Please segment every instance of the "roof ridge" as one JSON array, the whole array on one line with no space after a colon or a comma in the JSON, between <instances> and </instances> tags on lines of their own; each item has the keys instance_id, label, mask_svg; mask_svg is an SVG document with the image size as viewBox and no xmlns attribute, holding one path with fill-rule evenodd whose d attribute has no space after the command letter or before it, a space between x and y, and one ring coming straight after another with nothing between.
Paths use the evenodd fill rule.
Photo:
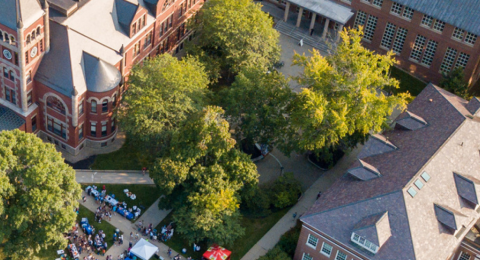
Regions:
<instances>
[{"instance_id":1,"label":"roof ridge","mask_svg":"<svg viewBox=\"0 0 480 260\"><path fill-rule=\"evenodd\" d=\"M432 85L437 92L453 107L455 108L455 109L462 117L467 118L467 116L462 114L462 112L451 102L450 101L442 92L440 87L433 85L435 84L429 83L429 85ZM454 94L449 92L451 94L457 97L459 97ZM443 89L441 89L444 91L447 91ZM467 111L469 110L465 108Z\"/></svg>"}]
</instances>

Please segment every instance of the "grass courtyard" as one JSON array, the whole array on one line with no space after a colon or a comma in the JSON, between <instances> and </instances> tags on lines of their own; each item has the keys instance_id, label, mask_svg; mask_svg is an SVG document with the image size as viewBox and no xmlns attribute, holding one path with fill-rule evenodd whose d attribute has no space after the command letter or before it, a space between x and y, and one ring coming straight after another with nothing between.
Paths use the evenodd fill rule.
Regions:
<instances>
[{"instance_id":1,"label":"grass courtyard","mask_svg":"<svg viewBox=\"0 0 480 260\"><path fill-rule=\"evenodd\" d=\"M393 66L391 70L391 77L395 78L396 79L400 82L400 88L398 89L393 89L394 94L407 92L407 91L413 96L411 97L416 97L426 86L427 84L419 79L414 77L406 72L394 66Z\"/></svg>"},{"instance_id":2,"label":"grass courtyard","mask_svg":"<svg viewBox=\"0 0 480 260\"><path fill-rule=\"evenodd\" d=\"M231 260L239 260L263 237L288 211L290 207L274 212L263 218L256 218L245 216L242 217L241 224L245 229L245 235L234 242L234 246L222 245L229 250L232 251ZM185 259L190 256L194 259L201 259L202 254L212 245L203 242L197 243L201 248L200 252L193 253L192 244L190 244L177 233L174 233L173 238L164 243L179 253L183 248L187 248L187 254L184 255ZM160 231L164 225L168 225L172 220L172 212L155 228Z\"/></svg>"}]
</instances>

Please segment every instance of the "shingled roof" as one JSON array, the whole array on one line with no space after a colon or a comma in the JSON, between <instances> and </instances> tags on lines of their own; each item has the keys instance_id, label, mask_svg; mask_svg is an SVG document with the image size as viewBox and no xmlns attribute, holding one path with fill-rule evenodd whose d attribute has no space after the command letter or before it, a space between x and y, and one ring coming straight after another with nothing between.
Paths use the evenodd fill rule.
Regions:
<instances>
[{"instance_id":1,"label":"shingled roof","mask_svg":"<svg viewBox=\"0 0 480 260\"><path fill-rule=\"evenodd\" d=\"M434 18L453 25L469 32L480 35L480 25L477 21L480 14L480 1L476 0L454 0L456 1L448 0L391 0L393 1L411 8L415 10L433 17Z\"/></svg>"},{"instance_id":2,"label":"shingled roof","mask_svg":"<svg viewBox=\"0 0 480 260\"><path fill-rule=\"evenodd\" d=\"M18 115L14 112L6 107L0 106L0 131L17 129L24 124L25 124L25 120Z\"/></svg>"},{"instance_id":3,"label":"shingled roof","mask_svg":"<svg viewBox=\"0 0 480 260\"><path fill-rule=\"evenodd\" d=\"M13 30L17 31L17 14L20 20L22 20L24 27L30 26L32 24L43 16L44 12L40 3L38 0L0 0L0 23L8 27Z\"/></svg>"},{"instance_id":4,"label":"shingled roof","mask_svg":"<svg viewBox=\"0 0 480 260\"><path fill-rule=\"evenodd\" d=\"M454 179L454 172L464 172L480 180L480 158L477 151L480 146L480 121L466 107L469 102L433 85L429 84L408 107L408 111L401 114L398 120L416 117L427 123L424 127L411 130L396 128L386 132L382 136L397 148L378 153L371 151L365 153L361 152L363 162L376 169L381 173L381 177L367 180L360 180L347 173L337 180L305 214L301 219L304 224L336 240L362 255L367 259L446 259L458 245L456 236L462 237L460 226L465 225L467 230L470 222L465 216L477 219L480 215L470 207L464 207L459 198L460 194L466 196L472 192L470 187L457 190ZM366 217L385 211L389 211L389 221L392 235L374 256L357 247L350 241L351 235L357 224ZM435 212L435 203L455 215L455 228L443 212ZM417 192L414 197L407 193L407 189L413 189ZM448 227L452 236L443 236L444 230ZM365 146L369 149L373 148L367 144L372 140L377 143L379 139L371 138ZM427 171L430 177L425 179L420 176ZM358 160L351 168L358 167L362 165ZM386 147L380 144L381 150Z\"/></svg>"}]
</instances>

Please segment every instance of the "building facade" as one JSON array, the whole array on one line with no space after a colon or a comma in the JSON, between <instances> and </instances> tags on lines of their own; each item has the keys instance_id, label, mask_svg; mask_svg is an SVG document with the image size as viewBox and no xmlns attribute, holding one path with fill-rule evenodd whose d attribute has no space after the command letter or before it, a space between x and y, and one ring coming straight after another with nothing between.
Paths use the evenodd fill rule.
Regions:
<instances>
[{"instance_id":1,"label":"building facade","mask_svg":"<svg viewBox=\"0 0 480 260\"><path fill-rule=\"evenodd\" d=\"M58 148L74 155L78 154L84 147L104 148L114 141L117 131L117 127L113 112L126 88L125 83L133 65L141 62L146 58L167 52L177 53L183 48L184 40L192 40L192 32L186 30L186 21L194 15L203 4L204 0L10 0L0 1L0 131L18 128L36 134L46 141L56 144Z\"/></svg>"},{"instance_id":2,"label":"building facade","mask_svg":"<svg viewBox=\"0 0 480 260\"><path fill-rule=\"evenodd\" d=\"M378 260L427 260L431 259L446 260L475 260L480 257L479 223L480 215L480 159L479 155L480 143L480 100L476 98L467 101L431 84L429 84L409 105L407 110L398 116L391 129L381 134L372 135L357 156L357 160L314 204L301 218L302 228L295 255L293 260L349 260L353 259Z\"/></svg>"},{"instance_id":3,"label":"building facade","mask_svg":"<svg viewBox=\"0 0 480 260\"><path fill-rule=\"evenodd\" d=\"M447 73L455 68L460 67L464 69L466 81L471 85L475 84L479 77L480 41L477 41L477 37L480 33L480 25L477 20L477 15L480 11L480 2L475 0L461 0L455 1L433 0L330 0L319 1L298 0L268 0L291 12L301 12L304 17L312 19L311 30L315 22L321 24L315 28L332 29L340 29L344 26L349 27L363 26L365 34L363 40L364 46L379 53L394 52L396 56L397 66L427 82L439 83L442 77L442 73ZM334 19L342 10L337 5L348 8L355 13L347 22L341 19ZM317 16L318 13L324 13L328 16ZM287 19L287 10L285 20Z\"/></svg>"}]
</instances>

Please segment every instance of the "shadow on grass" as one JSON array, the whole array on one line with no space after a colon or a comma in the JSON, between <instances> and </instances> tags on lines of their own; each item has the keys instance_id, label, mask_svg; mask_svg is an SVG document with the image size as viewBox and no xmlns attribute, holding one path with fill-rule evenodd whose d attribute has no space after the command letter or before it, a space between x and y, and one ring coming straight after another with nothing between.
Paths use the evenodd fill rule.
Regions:
<instances>
[{"instance_id":1,"label":"shadow on grass","mask_svg":"<svg viewBox=\"0 0 480 260\"><path fill-rule=\"evenodd\" d=\"M400 88L396 89L391 89L394 94L409 92L412 96L413 98L417 96L426 86L427 84L419 79L398 68L394 66L391 69L391 74L390 76L396 79L400 82Z\"/></svg>"},{"instance_id":2,"label":"shadow on grass","mask_svg":"<svg viewBox=\"0 0 480 260\"><path fill-rule=\"evenodd\" d=\"M240 260L263 236L287 213L290 207L274 212L263 218L247 217L249 216L242 216L241 224L245 229L245 235L234 242L234 246L222 245L229 250L232 251L231 260ZM197 244L201 247L201 251L193 253L193 245L189 244L185 238L184 240L179 233L174 233L173 238L163 243L180 253L183 248L187 248L187 254L183 255L186 258L190 256L194 259L201 259L202 254L207 250L210 245L203 241ZM165 226L172 222L172 212L155 228L160 231L164 225Z\"/></svg>"},{"instance_id":3,"label":"shadow on grass","mask_svg":"<svg viewBox=\"0 0 480 260\"><path fill-rule=\"evenodd\" d=\"M152 165L154 160L154 156L135 144L128 138L127 138L123 146L118 150L114 152L106 154L101 154L97 155L94 162L90 167L97 170L140 170L144 167L148 168Z\"/></svg>"}]
</instances>

